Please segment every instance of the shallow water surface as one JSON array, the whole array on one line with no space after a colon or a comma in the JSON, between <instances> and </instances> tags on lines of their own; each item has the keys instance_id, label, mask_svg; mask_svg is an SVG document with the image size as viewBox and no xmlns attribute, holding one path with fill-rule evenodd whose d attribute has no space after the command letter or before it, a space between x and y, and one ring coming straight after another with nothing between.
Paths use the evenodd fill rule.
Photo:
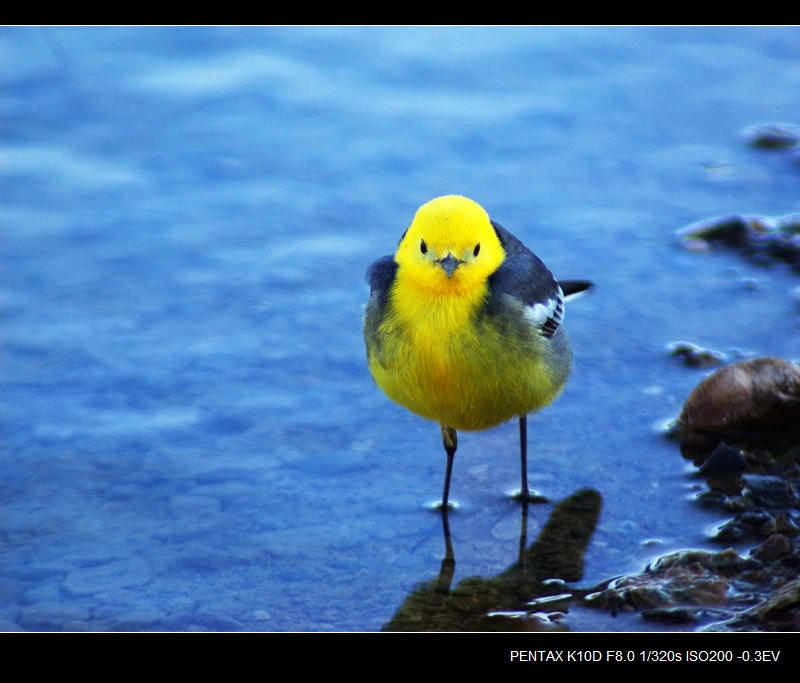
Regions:
<instances>
[{"instance_id":1,"label":"shallow water surface","mask_svg":"<svg viewBox=\"0 0 800 683\"><path fill-rule=\"evenodd\" d=\"M687 367L666 348L681 339L738 357L764 354L798 360L797 275L782 266L764 269L728 251L701 255L677 248L674 231L694 221L728 213L774 216L800 210L800 168L789 154L751 149L738 134L753 123L793 120L800 104L800 34L796 28L64 28L0 30L4 121L0 143L0 220L2 351L0 489L0 628L7 630L176 630L375 631L388 622L418 583L436 578L445 554L441 518L426 507L440 495L445 460L438 427L390 403L368 376L361 330L367 264L392 250L420 204L443 193L467 194L538 253L558 277L594 279L597 291L569 306L566 317L575 353L575 374L556 404L529 419L530 482L556 502L586 488L599 492L603 510L584 557L583 587L641 568L670 549L715 546L708 538L725 518L692 502L702 483L657 426L674 415L707 370ZM456 563L454 581L499 575L518 559L521 508L506 495L518 485L518 429L511 423L487 432L460 435L451 492L460 507L449 517ZM645 630L641 621L575 611L565 622L573 630ZM554 510L552 504L530 507L527 534L533 542Z\"/></svg>"}]
</instances>

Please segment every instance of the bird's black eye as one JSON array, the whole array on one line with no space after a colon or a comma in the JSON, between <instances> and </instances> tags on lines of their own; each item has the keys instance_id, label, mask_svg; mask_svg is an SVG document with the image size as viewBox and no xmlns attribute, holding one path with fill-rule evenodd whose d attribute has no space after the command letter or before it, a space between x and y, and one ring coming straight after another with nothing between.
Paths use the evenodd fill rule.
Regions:
<instances>
[{"instance_id":1,"label":"bird's black eye","mask_svg":"<svg viewBox=\"0 0 800 683\"><path fill-rule=\"evenodd\" d=\"M476 258L477 257L480 251L480 243L477 243L474 249L473 254Z\"/></svg>"},{"instance_id":2,"label":"bird's black eye","mask_svg":"<svg viewBox=\"0 0 800 683\"><path fill-rule=\"evenodd\" d=\"M420 250L422 254L426 254L427 252L427 246L423 238L420 243Z\"/></svg>"}]
</instances>

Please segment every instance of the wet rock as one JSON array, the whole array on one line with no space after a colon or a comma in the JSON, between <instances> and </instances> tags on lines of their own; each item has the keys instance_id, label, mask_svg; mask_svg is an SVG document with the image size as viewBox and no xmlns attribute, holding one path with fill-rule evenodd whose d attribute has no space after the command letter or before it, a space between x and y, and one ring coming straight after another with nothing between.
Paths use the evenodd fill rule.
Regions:
<instances>
[{"instance_id":1,"label":"wet rock","mask_svg":"<svg viewBox=\"0 0 800 683\"><path fill-rule=\"evenodd\" d=\"M776 227L777 229L786 234L793 235L800 235L800 212L779 216L775 219Z\"/></svg>"},{"instance_id":2,"label":"wet rock","mask_svg":"<svg viewBox=\"0 0 800 683\"><path fill-rule=\"evenodd\" d=\"M776 515L770 525L770 528L791 538L800 536L800 520L791 517L785 513L781 512ZM762 526L762 534L765 530Z\"/></svg>"},{"instance_id":3,"label":"wet rock","mask_svg":"<svg viewBox=\"0 0 800 683\"><path fill-rule=\"evenodd\" d=\"M742 524L756 529L761 528L766 524L774 522L774 520L771 514L766 510L759 508L755 508L744 512L739 516L738 521Z\"/></svg>"},{"instance_id":4,"label":"wet rock","mask_svg":"<svg viewBox=\"0 0 800 683\"><path fill-rule=\"evenodd\" d=\"M749 144L760 149L773 150L791 149L800 145L800 126L786 123L776 123L772 124L761 124L750 127L742 131L742 135Z\"/></svg>"},{"instance_id":5,"label":"wet rock","mask_svg":"<svg viewBox=\"0 0 800 683\"><path fill-rule=\"evenodd\" d=\"M745 486L743 493L751 498L757 506L775 509L785 509L791 507L792 503L791 491L787 482L782 477L761 475L743 475L743 482Z\"/></svg>"},{"instance_id":6,"label":"wet rock","mask_svg":"<svg viewBox=\"0 0 800 683\"><path fill-rule=\"evenodd\" d=\"M726 216L705 219L678 230L677 236L683 243L702 240L708 243L720 243L733 247L740 247L746 245L755 229L749 220L742 216L735 214Z\"/></svg>"},{"instance_id":7,"label":"wet rock","mask_svg":"<svg viewBox=\"0 0 800 683\"><path fill-rule=\"evenodd\" d=\"M747 562L734 550L730 548L724 551L714 552L699 550L684 550L671 553L656 560L648 569L652 571L658 571L680 566L698 566L711 569L722 569L740 568Z\"/></svg>"},{"instance_id":8,"label":"wet rock","mask_svg":"<svg viewBox=\"0 0 800 683\"><path fill-rule=\"evenodd\" d=\"M761 358L726 366L701 383L688 399L672 436L679 439L683 456L692 458L710 488L695 497L700 504L722 507L736 515L717 529L712 540L741 548L746 543L753 544L744 557L732 548L716 553L703 550L684 550L660 557L640 575L623 577L585 596L583 605L608 609L613 614L638 611L644 619L673 625L708 630L749 631L800 630L800 588L796 585L800 567L800 408L800 368L779 358Z\"/></svg>"},{"instance_id":9,"label":"wet rock","mask_svg":"<svg viewBox=\"0 0 800 683\"><path fill-rule=\"evenodd\" d=\"M671 600L668 592L664 587L656 585L635 585L631 584L625 587L624 593L625 601L637 609L644 609L651 608L655 606L669 604Z\"/></svg>"},{"instance_id":10,"label":"wet rock","mask_svg":"<svg viewBox=\"0 0 800 683\"><path fill-rule=\"evenodd\" d=\"M705 349L688 342L674 342L669 345L668 349L671 355L679 356L683 358L687 365L694 367L708 367L720 365L728 361L726 357L722 352Z\"/></svg>"},{"instance_id":11,"label":"wet rock","mask_svg":"<svg viewBox=\"0 0 800 683\"><path fill-rule=\"evenodd\" d=\"M703 507L716 508L723 506L726 502L728 498L726 494L720 491L712 490L706 490L697 495L695 499L697 503L703 506Z\"/></svg>"},{"instance_id":12,"label":"wet rock","mask_svg":"<svg viewBox=\"0 0 800 683\"><path fill-rule=\"evenodd\" d=\"M743 612L729 623L735 630L748 630L748 624L756 624L760 630L774 630L781 631L800 630L800 579L795 579L786 583L770 595L757 606Z\"/></svg>"},{"instance_id":13,"label":"wet rock","mask_svg":"<svg viewBox=\"0 0 800 683\"><path fill-rule=\"evenodd\" d=\"M763 263L767 265L772 261L781 261L794 266L800 259L800 242L793 236L777 232L773 232L754 236L747 246L746 252L758 259L763 259Z\"/></svg>"},{"instance_id":14,"label":"wet rock","mask_svg":"<svg viewBox=\"0 0 800 683\"><path fill-rule=\"evenodd\" d=\"M795 521L790 513L784 512L775 513L761 507L754 507L752 500L747 497L742 496L750 507L723 525L715 535L714 540L718 542L733 543L749 538L763 539L775 534L781 534L789 538L800 536L800 520ZM726 508L731 509L727 504Z\"/></svg>"},{"instance_id":15,"label":"wet rock","mask_svg":"<svg viewBox=\"0 0 800 683\"><path fill-rule=\"evenodd\" d=\"M787 584L781 588L772 595L759 610L759 614L765 619L792 611L796 612L800 606L800 578ZM795 618L795 624L800 626L797 622Z\"/></svg>"},{"instance_id":16,"label":"wet rock","mask_svg":"<svg viewBox=\"0 0 800 683\"><path fill-rule=\"evenodd\" d=\"M704 476L737 476L746 470L748 466L747 460L741 450L721 442L699 469L699 473Z\"/></svg>"},{"instance_id":17,"label":"wet rock","mask_svg":"<svg viewBox=\"0 0 800 683\"><path fill-rule=\"evenodd\" d=\"M721 527L719 531L714 535L713 540L720 543L730 544L731 543L736 543L746 538L749 534L748 529L743 525L735 521L727 523Z\"/></svg>"},{"instance_id":18,"label":"wet rock","mask_svg":"<svg viewBox=\"0 0 800 683\"><path fill-rule=\"evenodd\" d=\"M800 537L793 540L784 534L776 533L765 539L746 558L730 548L724 551L687 550L670 553L654 562L641 574L617 578L600 588L584 593L582 603L585 607L607 609L613 614L639 611L642 618L674 625L704 625L704 630L729 631L749 631L800 630L800 581L797 577L800 566ZM752 510L741 517L751 527L771 514L762 510Z\"/></svg>"},{"instance_id":19,"label":"wet rock","mask_svg":"<svg viewBox=\"0 0 800 683\"><path fill-rule=\"evenodd\" d=\"M686 564L677 564L666 567L657 565L648 569L644 574L621 578L614 582L604 591L593 597L593 602L616 608L624 605L637 610L652 610L656 608L668 609L687 605L706 606L719 606L727 603L730 589L730 582L715 571L696 562L690 562Z\"/></svg>"},{"instance_id":20,"label":"wet rock","mask_svg":"<svg viewBox=\"0 0 800 683\"><path fill-rule=\"evenodd\" d=\"M727 511L739 512L754 507L754 503L749 497L742 495L737 495L733 496L730 496L725 502L724 506Z\"/></svg>"},{"instance_id":21,"label":"wet rock","mask_svg":"<svg viewBox=\"0 0 800 683\"><path fill-rule=\"evenodd\" d=\"M769 562L786 555L791 551L791 546L788 538L784 534L776 533L772 533L757 548L752 551L752 555L763 562Z\"/></svg>"},{"instance_id":22,"label":"wet rock","mask_svg":"<svg viewBox=\"0 0 800 683\"><path fill-rule=\"evenodd\" d=\"M678 230L676 234L682 247L697 252L709 252L716 245L738 249L755 262L767 266L777 263L785 263L800 271L800 214L793 213L778 217L730 215L705 219Z\"/></svg>"},{"instance_id":23,"label":"wet rock","mask_svg":"<svg viewBox=\"0 0 800 683\"><path fill-rule=\"evenodd\" d=\"M800 428L800 367L783 359L766 357L742 361L723 367L698 385L687 400L678 419L678 423L682 428L698 430L771 430Z\"/></svg>"}]
</instances>

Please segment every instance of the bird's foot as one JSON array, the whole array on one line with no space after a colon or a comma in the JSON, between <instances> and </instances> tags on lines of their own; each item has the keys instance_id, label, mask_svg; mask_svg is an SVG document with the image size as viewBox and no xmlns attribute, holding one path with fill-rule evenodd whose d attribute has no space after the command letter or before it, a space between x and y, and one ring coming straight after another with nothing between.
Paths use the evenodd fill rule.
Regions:
<instances>
[{"instance_id":1,"label":"bird's foot","mask_svg":"<svg viewBox=\"0 0 800 683\"><path fill-rule=\"evenodd\" d=\"M548 503L549 499L535 490L529 489L516 491L511 497L516 501L534 504L541 504Z\"/></svg>"}]
</instances>

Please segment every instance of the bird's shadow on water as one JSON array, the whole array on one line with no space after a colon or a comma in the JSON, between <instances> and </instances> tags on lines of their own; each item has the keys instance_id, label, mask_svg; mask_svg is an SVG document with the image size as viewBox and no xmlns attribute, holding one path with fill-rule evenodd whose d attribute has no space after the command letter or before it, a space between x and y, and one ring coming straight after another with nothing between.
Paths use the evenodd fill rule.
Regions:
<instances>
[{"instance_id":1,"label":"bird's shadow on water","mask_svg":"<svg viewBox=\"0 0 800 683\"><path fill-rule=\"evenodd\" d=\"M602 496L594 489L581 489L556 505L538 538L531 546L527 546L528 502L521 503L521 528L518 560L506 570L492 578L468 577L452 588L456 562L450 531L449 509L441 509L445 552L438 577L418 585L406 599L389 622L383 626L383 631L495 631L568 630L559 620L576 596L566 583L581 580L584 572L584 555L597 526L602 506Z\"/></svg>"}]
</instances>

